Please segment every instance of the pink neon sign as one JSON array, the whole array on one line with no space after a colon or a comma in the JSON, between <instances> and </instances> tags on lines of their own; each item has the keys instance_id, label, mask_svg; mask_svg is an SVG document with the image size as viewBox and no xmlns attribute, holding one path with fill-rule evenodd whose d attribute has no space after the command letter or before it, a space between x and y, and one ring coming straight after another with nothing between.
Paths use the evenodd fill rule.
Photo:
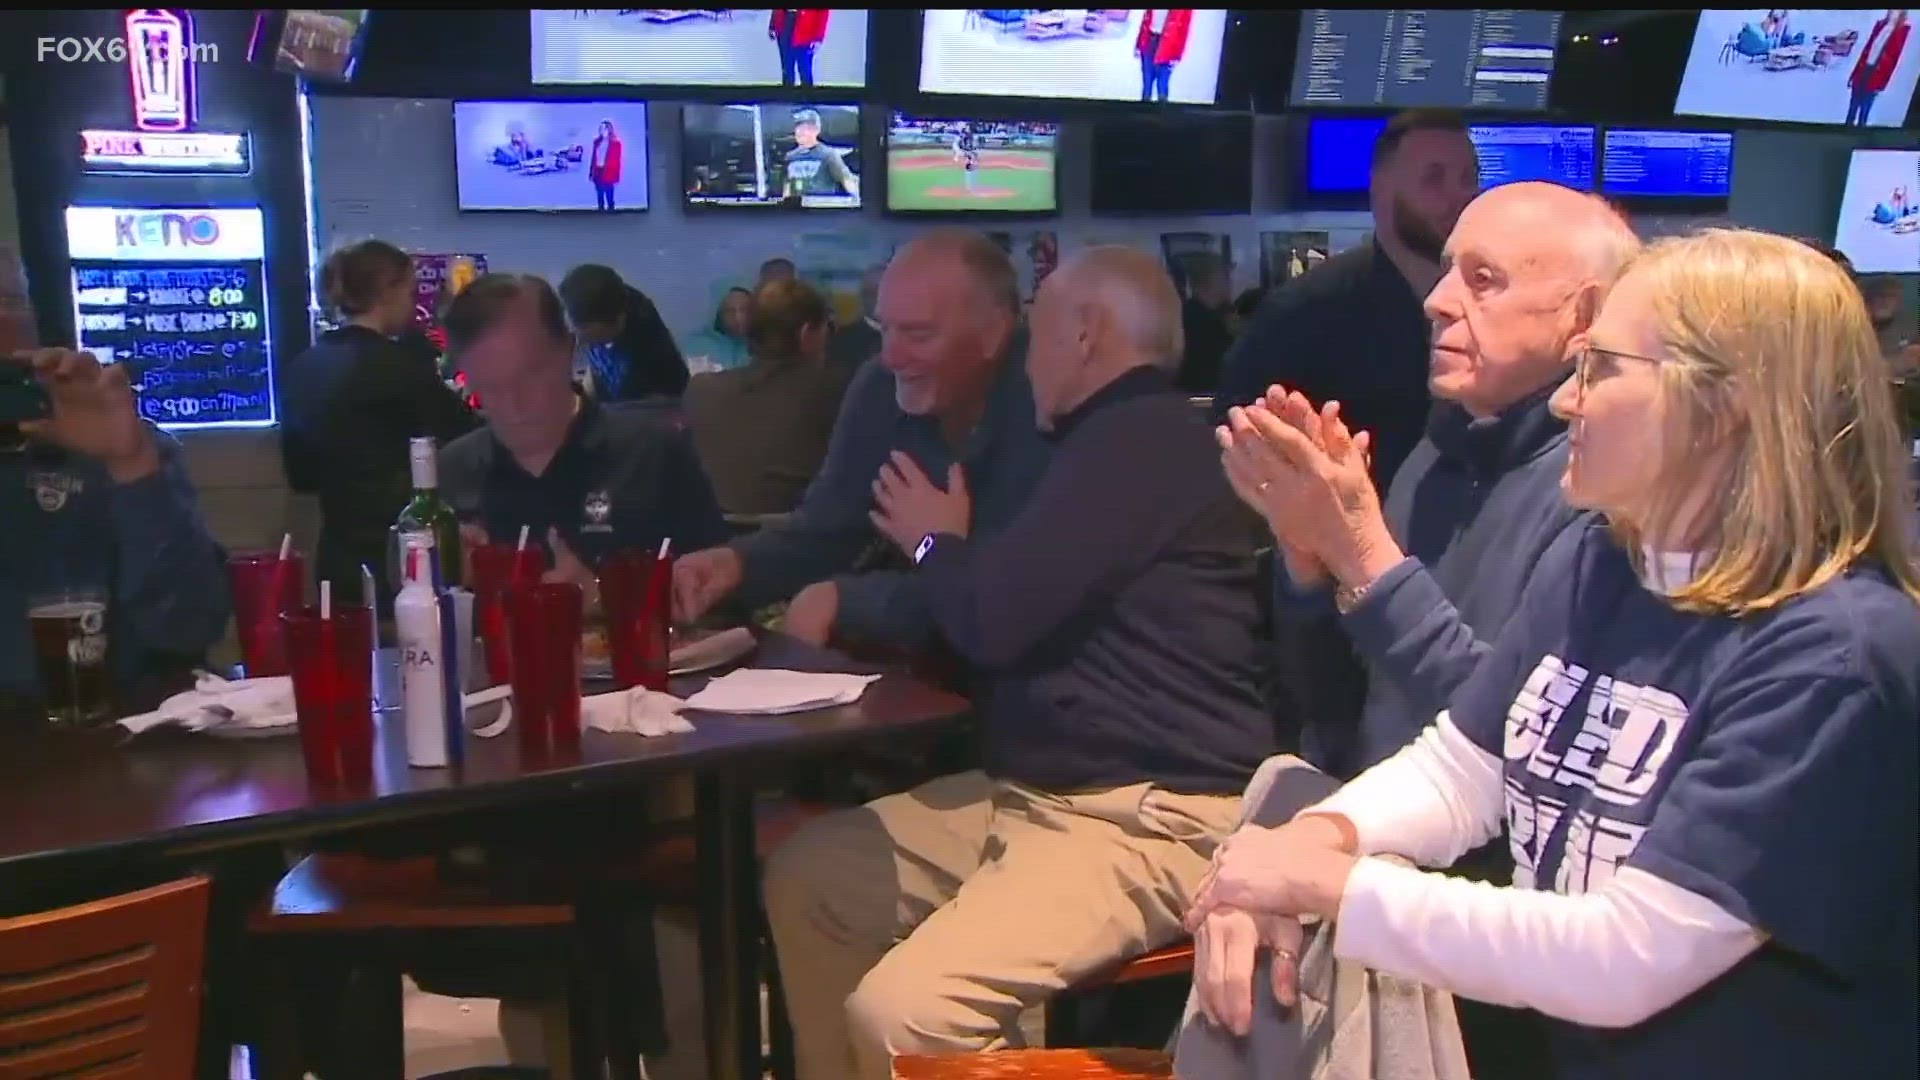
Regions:
<instances>
[{"instance_id":1,"label":"pink neon sign","mask_svg":"<svg viewBox=\"0 0 1920 1080\"><path fill-rule=\"evenodd\" d=\"M142 131L169 132L186 131L192 126L196 101L191 17L187 12L162 9L130 9L125 18L125 32L136 125Z\"/></svg>"}]
</instances>

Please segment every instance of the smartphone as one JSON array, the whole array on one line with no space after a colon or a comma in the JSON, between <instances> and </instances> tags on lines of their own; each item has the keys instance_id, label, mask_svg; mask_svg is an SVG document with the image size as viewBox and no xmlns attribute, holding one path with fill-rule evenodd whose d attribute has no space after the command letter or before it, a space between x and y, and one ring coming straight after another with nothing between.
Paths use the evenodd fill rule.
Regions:
<instances>
[{"instance_id":1,"label":"smartphone","mask_svg":"<svg viewBox=\"0 0 1920 1080\"><path fill-rule=\"evenodd\" d=\"M0 423L17 423L21 421L43 419L51 416L51 402L46 389L34 376L30 368L16 362L0 359Z\"/></svg>"}]
</instances>

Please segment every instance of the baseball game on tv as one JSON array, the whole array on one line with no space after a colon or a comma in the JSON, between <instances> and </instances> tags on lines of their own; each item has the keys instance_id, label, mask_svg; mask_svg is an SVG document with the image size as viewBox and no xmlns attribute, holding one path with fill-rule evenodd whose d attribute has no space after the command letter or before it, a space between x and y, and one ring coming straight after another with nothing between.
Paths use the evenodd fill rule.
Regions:
<instances>
[{"instance_id":1,"label":"baseball game on tv","mask_svg":"<svg viewBox=\"0 0 1920 1080\"><path fill-rule=\"evenodd\" d=\"M1058 124L1049 122L930 119L893 113L887 136L887 208L899 212L1051 212L1056 209Z\"/></svg>"}]
</instances>

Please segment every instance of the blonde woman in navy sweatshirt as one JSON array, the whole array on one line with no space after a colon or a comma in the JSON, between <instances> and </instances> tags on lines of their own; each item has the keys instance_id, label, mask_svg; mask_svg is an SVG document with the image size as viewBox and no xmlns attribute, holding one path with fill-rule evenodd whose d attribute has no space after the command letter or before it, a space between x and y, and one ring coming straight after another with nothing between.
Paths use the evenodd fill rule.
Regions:
<instances>
[{"instance_id":1,"label":"blonde woman in navy sweatshirt","mask_svg":"<svg viewBox=\"0 0 1920 1080\"><path fill-rule=\"evenodd\" d=\"M1800 243L1766 234L1713 230L1656 244L1630 266L1603 306L1577 371L1553 399L1572 431L1565 495L1601 518L1563 536L1546 555L1492 650L1418 740L1279 829L1242 829L1223 846L1189 921L1223 907L1257 913L1275 956L1289 962L1301 916L1333 919L1337 956L1476 999L1535 1009L1551 1019L1556 1077L1878 1077L1910 1074L1916 1055L1916 927L1920 805L1920 573L1909 525L1905 446L1865 308L1843 270ZM1499 888L1392 865L1370 856L1389 852L1439 867L1504 830L1518 867L1512 887Z\"/></svg>"}]
</instances>

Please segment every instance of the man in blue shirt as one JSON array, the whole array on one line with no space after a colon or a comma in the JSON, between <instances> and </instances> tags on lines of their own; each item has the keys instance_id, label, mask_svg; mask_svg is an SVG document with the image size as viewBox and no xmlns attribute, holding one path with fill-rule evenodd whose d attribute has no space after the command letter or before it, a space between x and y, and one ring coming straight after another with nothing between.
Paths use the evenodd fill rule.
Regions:
<instances>
[{"instance_id":1,"label":"man in blue shirt","mask_svg":"<svg viewBox=\"0 0 1920 1080\"><path fill-rule=\"evenodd\" d=\"M834 633L910 651L935 642L935 626L909 570L856 570L877 537L869 519L876 481L893 452L906 452L931 476L944 477L952 464L964 465L975 500L975 528L984 535L997 532L1018 512L1045 466L1049 449L1034 427L1032 395L1021 360L1017 279L1007 254L984 235L964 230L935 230L918 238L898 251L883 275L877 313L883 336L881 357L858 371L846 393L821 470L788 520L738 542L678 560L675 569L675 607L678 620L696 620L724 598L735 597L752 609L791 597L785 631L804 640L822 644Z\"/></svg>"},{"instance_id":2,"label":"man in blue shirt","mask_svg":"<svg viewBox=\"0 0 1920 1080\"><path fill-rule=\"evenodd\" d=\"M0 710L35 699L42 693L26 613L41 598L81 590L106 597L110 671L121 707L146 703L166 692L165 679L185 674L223 634L230 611L224 555L207 529L176 443L139 417L124 367L103 367L88 353L44 348L0 361L29 367L50 398L50 417L21 423L15 432L0 431Z\"/></svg>"}]
</instances>

